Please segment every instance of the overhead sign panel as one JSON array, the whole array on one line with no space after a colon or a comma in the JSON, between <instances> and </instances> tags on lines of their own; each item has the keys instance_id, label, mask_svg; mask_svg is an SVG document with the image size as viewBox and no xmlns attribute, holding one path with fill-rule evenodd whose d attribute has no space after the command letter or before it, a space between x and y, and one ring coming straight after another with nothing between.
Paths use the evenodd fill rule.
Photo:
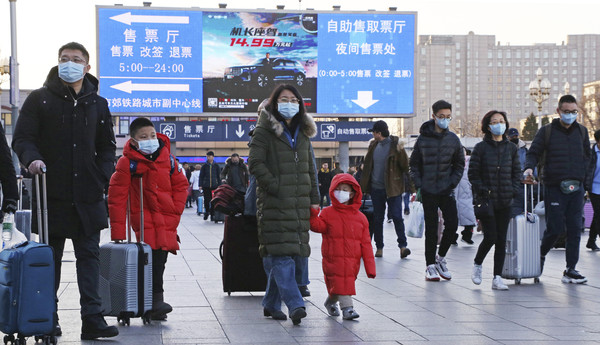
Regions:
<instances>
[{"instance_id":1,"label":"overhead sign panel","mask_svg":"<svg viewBox=\"0 0 600 345\"><path fill-rule=\"evenodd\" d=\"M186 113L230 116L237 113L255 113L259 104L270 95L275 87L284 83L294 85L302 95L308 111L321 116L359 116L363 117L412 116L414 112L414 70L416 27L416 13L386 12L322 12L207 10L106 7L98 6L98 54L101 94L108 99L112 113Z\"/></svg>"},{"instance_id":2,"label":"overhead sign panel","mask_svg":"<svg viewBox=\"0 0 600 345\"><path fill-rule=\"evenodd\" d=\"M166 135L170 140L175 142L180 141L249 141L250 138L248 133L256 127L256 122L249 121L158 121L154 122L156 130L161 133ZM367 141L372 139L372 134L367 130L372 128L373 123L368 121L361 122L349 121L342 122L317 122L317 135L310 140L313 141Z\"/></svg>"},{"instance_id":3,"label":"overhead sign panel","mask_svg":"<svg viewBox=\"0 0 600 345\"><path fill-rule=\"evenodd\" d=\"M98 41L100 94L108 100L111 111L117 113L202 113L202 41L200 33L202 29L202 13L197 11L151 10L141 9L103 8L98 10Z\"/></svg>"}]
</instances>

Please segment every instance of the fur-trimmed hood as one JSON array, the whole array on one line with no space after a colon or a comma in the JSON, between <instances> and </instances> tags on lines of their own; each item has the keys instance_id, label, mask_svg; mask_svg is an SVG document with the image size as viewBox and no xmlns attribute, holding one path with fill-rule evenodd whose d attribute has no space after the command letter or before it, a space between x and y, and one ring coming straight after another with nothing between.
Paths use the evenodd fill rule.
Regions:
<instances>
[{"instance_id":1,"label":"fur-trimmed hood","mask_svg":"<svg viewBox=\"0 0 600 345\"><path fill-rule=\"evenodd\" d=\"M233 165L232 159L231 158L233 157L228 157L225 162L226 165ZM239 157L239 164L242 165L240 164L245 164L245 162L243 158L241 157Z\"/></svg>"},{"instance_id":2,"label":"fur-trimmed hood","mask_svg":"<svg viewBox=\"0 0 600 345\"><path fill-rule=\"evenodd\" d=\"M263 109L260 114L258 120L257 127L262 127L270 130L274 132L278 137L283 134L284 128L280 121L275 118L275 116L265 109ZM300 120L299 124L301 132L309 138L314 137L317 133L317 129L316 124L313 118L307 113L304 114Z\"/></svg>"}]
</instances>

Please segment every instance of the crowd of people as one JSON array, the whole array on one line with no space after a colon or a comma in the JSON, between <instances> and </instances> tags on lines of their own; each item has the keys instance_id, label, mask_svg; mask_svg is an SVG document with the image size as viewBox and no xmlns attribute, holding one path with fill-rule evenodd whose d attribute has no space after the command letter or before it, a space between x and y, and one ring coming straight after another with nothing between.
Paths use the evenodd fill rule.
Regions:
<instances>
[{"instance_id":1,"label":"crowd of people","mask_svg":"<svg viewBox=\"0 0 600 345\"><path fill-rule=\"evenodd\" d=\"M474 284L482 283L482 264L490 249L495 246L492 289L508 290L501 277L510 218L522 212L523 184L542 182L547 224L541 244L541 268L546 255L561 234L566 231L566 266L561 280L566 283L584 283L588 280L577 271L584 195L587 191L595 212L587 248L599 250L595 243L600 225L600 170L598 145L591 148L587 129L577 122L578 109L574 96L564 95L558 103L556 119L538 131L528 151L516 128L510 128L506 112L491 110L481 120L482 139L470 153L450 129L453 105L441 99L432 105L432 118L423 123L409 158L402 139L391 134L385 121L373 122L373 138L361 163L344 173L336 161L331 171L328 162L318 167L310 139L318 133L315 122L306 110L301 93L291 85L278 85L259 110L259 116L249 144L248 164L235 152L221 168L209 150L204 165L178 165L170 151L169 138L156 132L151 121L142 117L130 123L130 137L114 169L116 143L107 101L98 95L98 80L89 73L89 54L81 44L71 42L58 49L58 66L51 68L43 88L33 91L24 103L14 132L12 147L27 170L34 175L47 171L50 244L55 250L56 292L60 284L62 256L66 239L73 240L81 305L82 340L118 336L118 329L104 321L99 293L99 232L110 225L112 240L125 240L127 203L132 213L141 211L140 186L131 179L143 175L145 223L145 242L152 247L153 287L151 319L165 320L173 308L164 300L163 276L168 254L179 250L177 228L184 207L191 207L203 196L204 220L215 217L211 196L221 184L228 184L240 193L255 194L259 249L268 280L262 304L265 316L298 324L307 316L303 297L310 296L308 285L309 230L322 234L322 264L328 296L324 303L329 315L351 320L360 317L351 302L362 259L368 278L376 278L376 257L383 257L383 226L386 215L393 223L401 260L410 255L403 217L410 215L409 198L416 191L416 200L422 202L425 228L425 278L428 282L453 279L446 258L458 238L457 229L462 226L462 241L474 245L472 236L479 219L483 236L475 256L471 278ZM2 171L3 212L14 212L17 198L9 171ZM373 204L372 216L367 218L360 208L369 197ZM476 219L473 205L487 205L487 212ZM8 145L3 150L4 170L11 168ZM137 237L141 226L134 216L131 221ZM108 214L102 196L108 185ZM288 317L281 311L282 302L288 307ZM62 333L57 321L54 335ZM440 216L444 227L439 239ZM37 223L33 212L33 231Z\"/></svg>"}]
</instances>

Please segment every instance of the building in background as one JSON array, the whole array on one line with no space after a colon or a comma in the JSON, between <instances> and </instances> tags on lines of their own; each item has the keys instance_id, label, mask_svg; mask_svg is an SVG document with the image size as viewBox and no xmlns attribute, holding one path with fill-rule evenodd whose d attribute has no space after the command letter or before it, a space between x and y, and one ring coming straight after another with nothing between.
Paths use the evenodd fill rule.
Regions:
<instances>
[{"instance_id":1,"label":"building in background","mask_svg":"<svg viewBox=\"0 0 600 345\"><path fill-rule=\"evenodd\" d=\"M551 82L552 86L549 98L543 105L542 114L553 114L556 107L556 101L563 91L566 82L570 83L570 93L576 96L578 100L582 99L584 84L600 79L600 35L593 34L577 35L567 35L567 41L560 44L537 44L526 46L513 46L496 42L494 35L477 35L470 31L468 35L421 35L418 42L416 56L417 71L415 117L404 121L404 136L417 133L421 123L431 116L431 104L442 98L453 104L453 130L464 136L480 136L479 127L481 117L488 111L493 109L507 111L510 122L516 124L532 113L537 114L537 104L530 100L528 87L538 68L542 68L543 76Z\"/></svg>"}]
</instances>

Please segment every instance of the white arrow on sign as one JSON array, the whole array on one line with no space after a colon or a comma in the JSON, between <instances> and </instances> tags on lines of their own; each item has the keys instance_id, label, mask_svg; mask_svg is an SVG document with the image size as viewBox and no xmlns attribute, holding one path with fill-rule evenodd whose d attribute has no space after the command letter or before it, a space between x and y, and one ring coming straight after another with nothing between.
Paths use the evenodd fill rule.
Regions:
<instances>
[{"instance_id":1,"label":"white arrow on sign","mask_svg":"<svg viewBox=\"0 0 600 345\"><path fill-rule=\"evenodd\" d=\"M235 133L236 133L236 134L240 139L243 136L245 131L242 129L242 125L240 124L239 123L238 128Z\"/></svg>"},{"instance_id":2,"label":"white arrow on sign","mask_svg":"<svg viewBox=\"0 0 600 345\"><path fill-rule=\"evenodd\" d=\"M357 99L353 100L352 101L364 109L366 109L372 105L379 101L380 100L374 100L372 96L372 91L358 91Z\"/></svg>"},{"instance_id":3,"label":"white arrow on sign","mask_svg":"<svg viewBox=\"0 0 600 345\"><path fill-rule=\"evenodd\" d=\"M110 17L110 19L129 25L132 23L154 23L177 24L189 24L189 16L169 16L147 15L132 15L130 11L122 14Z\"/></svg>"},{"instance_id":4,"label":"white arrow on sign","mask_svg":"<svg viewBox=\"0 0 600 345\"><path fill-rule=\"evenodd\" d=\"M135 84L129 81L113 85L109 87L131 94L134 91L170 91L189 92L189 84L145 84L137 83Z\"/></svg>"}]
</instances>

